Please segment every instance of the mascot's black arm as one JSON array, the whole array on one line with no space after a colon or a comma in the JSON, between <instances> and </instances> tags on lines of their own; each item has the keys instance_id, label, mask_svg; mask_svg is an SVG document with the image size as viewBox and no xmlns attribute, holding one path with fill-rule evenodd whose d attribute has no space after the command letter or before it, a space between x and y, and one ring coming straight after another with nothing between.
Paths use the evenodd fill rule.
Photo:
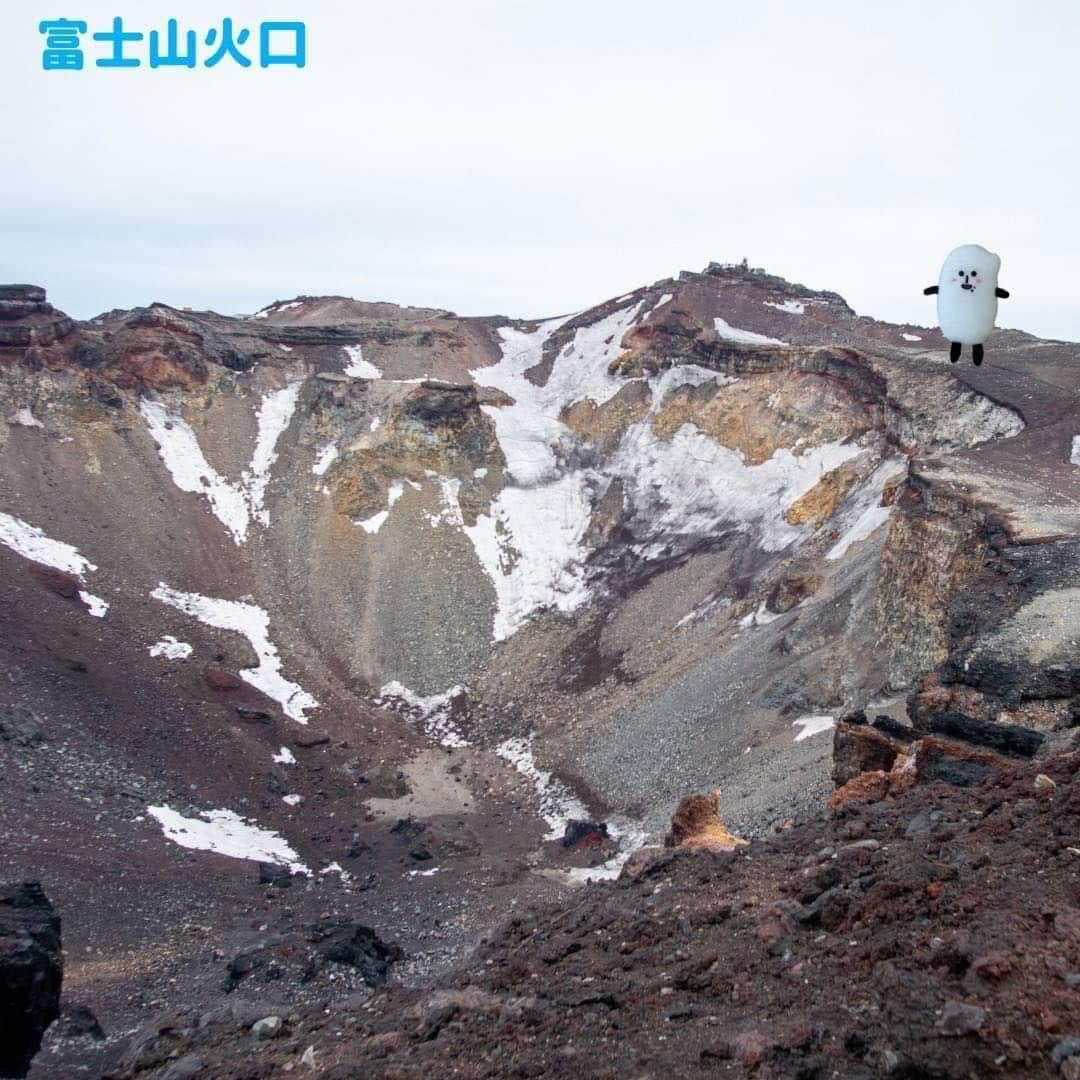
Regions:
<instances>
[{"instance_id":1,"label":"mascot's black arm","mask_svg":"<svg viewBox=\"0 0 1080 1080\"><path fill-rule=\"evenodd\" d=\"M923 290L923 294L928 296L937 294L939 292L939 288L936 284L932 286L927 287Z\"/></svg>"},{"instance_id":2,"label":"mascot's black arm","mask_svg":"<svg viewBox=\"0 0 1080 1080\"><path fill-rule=\"evenodd\" d=\"M999 287L995 289L995 294L997 298L1001 299L1005 299L1010 297L1010 293L1006 290Z\"/></svg>"}]
</instances>

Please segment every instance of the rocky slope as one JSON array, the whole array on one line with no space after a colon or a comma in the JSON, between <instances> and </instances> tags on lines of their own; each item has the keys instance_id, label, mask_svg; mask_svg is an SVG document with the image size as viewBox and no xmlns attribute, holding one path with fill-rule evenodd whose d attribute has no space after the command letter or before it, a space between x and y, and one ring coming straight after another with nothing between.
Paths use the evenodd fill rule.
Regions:
<instances>
[{"instance_id":1,"label":"rocky slope","mask_svg":"<svg viewBox=\"0 0 1080 1080\"><path fill-rule=\"evenodd\" d=\"M1080 1076L1080 909L1077 905L1080 757L1073 753L1044 767L1005 766L967 790L930 781L893 800L849 803L834 815L724 854L674 849L648 859L614 885L594 886L556 909L522 910L464 967L430 990L390 989L367 1000L326 1010L293 1010L272 1041L258 1038L234 1015L199 1016L191 1008L153 1019L114 1075L123 1079L154 1074L167 1061L220 1078L268 1078L307 1061L326 1079L443 1076L688 1076L700 1074L765 1078L1052 1078Z\"/></svg>"},{"instance_id":2,"label":"rocky slope","mask_svg":"<svg viewBox=\"0 0 1080 1080\"><path fill-rule=\"evenodd\" d=\"M1080 693L1075 624L1080 508L1078 346L998 332L982 369L950 365L937 332L857 317L840 298L744 268L710 266L563 318L533 322L302 296L241 319L155 306L73 324L28 285L0 289L0 769L0 839L11 876L41 879L65 920L68 989L121 1031L156 1001L218 994L228 960L328 917L362 922L405 949L398 977L414 982L443 967L514 904L556 899L588 876L614 876L632 848L662 831L682 794L721 786L726 823L748 836L818 812L830 790L832 721L858 708L1015 757L1052 754L1069 740ZM587 844L560 844L568 820L605 820ZM287 888L259 879L258 863L286 870Z\"/></svg>"}]
</instances>

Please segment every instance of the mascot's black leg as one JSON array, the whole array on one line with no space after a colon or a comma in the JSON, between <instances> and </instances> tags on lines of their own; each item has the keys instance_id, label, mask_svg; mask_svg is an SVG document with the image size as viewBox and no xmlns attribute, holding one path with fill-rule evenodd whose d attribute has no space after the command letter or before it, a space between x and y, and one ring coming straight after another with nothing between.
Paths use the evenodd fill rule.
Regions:
<instances>
[{"instance_id":1,"label":"mascot's black leg","mask_svg":"<svg viewBox=\"0 0 1080 1080\"><path fill-rule=\"evenodd\" d=\"M955 363L960 359L962 346L960 342L951 342L950 347L950 362Z\"/></svg>"},{"instance_id":2,"label":"mascot's black leg","mask_svg":"<svg viewBox=\"0 0 1080 1080\"><path fill-rule=\"evenodd\" d=\"M977 344L972 347L972 359L975 366L979 366L983 363L984 348L982 344Z\"/></svg>"}]
</instances>

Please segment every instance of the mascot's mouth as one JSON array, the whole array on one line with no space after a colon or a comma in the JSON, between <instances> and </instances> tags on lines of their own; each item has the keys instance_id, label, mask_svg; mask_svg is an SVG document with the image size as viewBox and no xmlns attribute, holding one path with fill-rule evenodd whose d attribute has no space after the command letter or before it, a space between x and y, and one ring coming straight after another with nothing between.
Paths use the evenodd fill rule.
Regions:
<instances>
[{"instance_id":1,"label":"mascot's mouth","mask_svg":"<svg viewBox=\"0 0 1080 1080\"><path fill-rule=\"evenodd\" d=\"M969 282L965 282L961 284L961 288L967 291L975 291L975 286Z\"/></svg>"}]
</instances>

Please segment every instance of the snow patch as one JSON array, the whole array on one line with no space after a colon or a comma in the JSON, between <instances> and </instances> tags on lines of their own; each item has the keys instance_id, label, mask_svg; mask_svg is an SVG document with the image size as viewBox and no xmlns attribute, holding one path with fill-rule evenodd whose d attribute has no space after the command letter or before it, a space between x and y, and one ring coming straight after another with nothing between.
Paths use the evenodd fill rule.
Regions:
<instances>
[{"instance_id":1,"label":"snow patch","mask_svg":"<svg viewBox=\"0 0 1080 1080\"><path fill-rule=\"evenodd\" d=\"M396 680L384 685L375 701L377 705L391 708L420 725L426 735L441 746L449 748L465 748L470 744L457 728L453 716L457 704L467 693L467 687L458 684L440 694L425 696L418 695Z\"/></svg>"},{"instance_id":2,"label":"snow patch","mask_svg":"<svg viewBox=\"0 0 1080 1080\"><path fill-rule=\"evenodd\" d=\"M257 411L257 438L251 462L239 481L231 482L222 476L207 462L193 430L183 417L170 414L162 402L145 399L140 400L140 411L159 449L159 454L178 489L206 497L213 513L229 531L238 546L246 540L252 517L264 525L269 524L269 515L263 505L271 469L277 458L276 444L292 419L302 382L297 381L264 396Z\"/></svg>"},{"instance_id":3,"label":"snow patch","mask_svg":"<svg viewBox=\"0 0 1080 1080\"><path fill-rule=\"evenodd\" d=\"M624 382L609 374L608 366L620 351L619 342L638 313L641 304L621 309L590 326L577 328L574 339L565 345L556 357L546 384L540 388L530 381L524 373L541 362L545 341L573 316L544 321L532 332L504 326L498 330L502 345L502 359L495 366L471 370L470 374L478 384L502 390L515 400L512 406L483 406L495 424L498 440L507 460L508 480L526 489L553 479L558 471L558 444L573 437L570 431L558 418L564 406L587 399L601 405L617 393Z\"/></svg>"},{"instance_id":4,"label":"snow patch","mask_svg":"<svg viewBox=\"0 0 1080 1080\"><path fill-rule=\"evenodd\" d=\"M80 554L74 546L48 537L43 531L12 515L0 512L0 542L23 557L38 563L75 576L82 582L86 573L96 570L96 566ZM78 595L92 617L105 618L111 604L86 590L79 590Z\"/></svg>"},{"instance_id":5,"label":"snow patch","mask_svg":"<svg viewBox=\"0 0 1080 1080\"><path fill-rule=\"evenodd\" d=\"M648 384L652 394L652 401L649 414L651 420L662 405L664 400L669 393L684 386L697 387L714 380L718 386L730 385L738 380L695 364L679 364L666 369L648 379Z\"/></svg>"},{"instance_id":6,"label":"snow patch","mask_svg":"<svg viewBox=\"0 0 1080 1080\"><path fill-rule=\"evenodd\" d=\"M440 867L436 866L426 870L412 870L408 871L409 877L421 876L426 877L431 876L440 871Z\"/></svg>"},{"instance_id":7,"label":"snow patch","mask_svg":"<svg viewBox=\"0 0 1080 1080\"><path fill-rule=\"evenodd\" d=\"M1080 435L1073 437L1071 449L1070 463L1074 465L1080 465Z\"/></svg>"},{"instance_id":8,"label":"snow patch","mask_svg":"<svg viewBox=\"0 0 1080 1080\"><path fill-rule=\"evenodd\" d=\"M619 355L621 339L640 311L640 302L577 330L554 358L545 386L536 386L524 374L543 360L545 344L571 317L549 320L530 330L501 327L502 359L495 366L471 371L476 383L502 390L513 400L512 406L482 406L493 421L507 464L507 484L473 526L463 527L497 592L493 640L506 640L537 611L573 612L591 597L585 568L589 552L586 538L593 511L613 480L621 480L630 519L643 537L656 536L656 543L642 542L635 553L653 559L671 551L671 540L709 535L724 527L752 533L766 551L780 550L806 533L782 520L784 511L831 469L861 452L859 447L833 443L797 454L784 448L762 465L746 466L741 453L725 447L687 423L671 439L658 439L651 423L666 395L680 386L735 381L698 365L674 365L647 380L654 398L648 417L628 430L615 454L604 465L577 465L579 442L559 418L567 406L587 399L602 406L628 382L609 373L611 362ZM784 344L773 339L733 328L717 319L717 330L744 342Z\"/></svg>"},{"instance_id":9,"label":"snow patch","mask_svg":"<svg viewBox=\"0 0 1080 1080\"><path fill-rule=\"evenodd\" d=\"M283 745L280 750L272 756L272 761L277 764L283 764L290 765L296 763L296 758L290 749Z\"/></svg>"},{"instance_id":10,"label":"snow patch","mask_svg":"<svg viewBox=\"0 0 1080 1080\"><path fill-rule=\"evenodd\" d=\"M18 410L8 418L8 424L30 428L44 428L44 424L35 418L30 408L25 407Z\"/></svg>"},{"instance_id":11,"label":"snow patch","mask_svg":"<svg viewBox=\"0 0 1080 1080\"><path fill-rule=\"evenodd\" d=\"M830 715L806 715L793 721L792 726L801 728L793 741L797 743L817 734L833 729L835 725L834 717Z\"/></svg>"},{"instance_id":12,"label":"snow patch","mask_svg":"<svg viewBox=\"0 0 1080 1080\"><path fill-rule=\"evenodd\" d=\"M675 624L676 628L681 628L695 623L711 615L722 608L730 607L732 603L731 599L727 597L721 597L713 595L700 605L679 619Z\"/></svg>"},{"instance_id":13,"label":"snow patch","mask_svg":"<svg viewBox=\"0 0 1080 1080\"><path fill-rule=\"evenodd\" d=\"M507 463L506 485L474 526L464 528L494 584L498 602L493 629L495 642L509 637L538 609L572 612L589 598L582 565L587 553L584 541L595 499L602 495L608 482L589 469L566 470L562 458L576 443L572 432L559 418L564 407L586 399L602 405L624 385L607 371L620 349L620 341L642 308L640 302L576 330L573 339L558 352L545 386L536 386L524 374L542 360L545 341L573 316L545 321L530 332L511 327L499 328L503 358L494 366L471 371L476 383L505 391L514 401L511 406L482 406L492 420Z\"/></svg>"},{"instance_id":14,"label":"snow patch","mask_svg":"<svg viewBox=\"0 0 1080 1080\"><path fill-rule=\"evenodd\" d=\"M289 425L295 410L302 383L296 380L284 388L265 395L257 412L258 427L256 444L249 471L244 473L242 482L248 491L248 501L252 515L265 526L269 524L269 513L263 507L266 489L269 482L271 468L277 459L276 443Z\"/></svg>"},{"instance_id":15,"label":"snow patch","mask_svg":"<svg viewBox=\"0 0 1080 1080\"><path fill-rule=\"evenodd\" d=\"M365 529L368 533L373 535L377 533L388 518L390 509L401 497L404 491L404 482L396 481L389 486L388 493L388 510L381 511L367 519L354 521L354 523ZM413 488L419 486L412 483Z\"/></svg>"},{"instance_id":16,"label":"snow patch","mask_svg":"<svg viewBox=\"0 0 1080 1080\"><path fill-rule=\"evenodd\" d=\"M841 515L840 523L845 529L840 538L825 555L827 560L834 561L844 556L852 544L867 538L888 520L892 512L892 506L881 506L882 492L887 481L903 472L904 465L893 458L879 466L849 501L849 508Z\"/></svg>"},{"instance_id":17,"label":"snow patch","mask_svg":"<svg viewBox=\"0 0 1080 1080\"><path fill-rule=\"evenodd\" d=\"M748 628L766 625L780 618L781 614L772 612L767 609L766 603L763 599L757 609L740 619L738 625L743 628Z\"/></svg>"},{"instance_id":18,"label":"snow patch","mask_svg":"<svg viewBox=\"0 0 1080 1080\"><path fill-rule=\"evenodd\" d=\"M263 319L267 318L272 314L276 314L302 305L300 300L293 301L279 304L277 303L272 304L258 311L251 317L257 319Z\"/></svg>"},{"instance_id":19,"label":"snow patch","mask_svg":"<svg viewBox=\"0 0 1080 1080\"><path fill-rule=\"evenodd\" d=\"M658 309L666 304L673 298L673 294L664 293L653 306L643 317L643 321L647 321Z\"/></svg>"},{"instance_id":20,"label":"snow patch","mask_svg":"<svg viewBox=\"0 0 1080 1080\"><path fill-rule=\"evenodd\" d=\"M185 848L210 851L233 858L270 863L287 866L291 871L310 875L310 871L300 860L297 854L279 834L252 824L228 809L201 811L199 818L187 818L166 805L147 807L148 813L159 822L167 839Z\"/></svg>"},{"instance_id":21,"label":"snow patch","mask_svg":"<svg viewBox=\"0 0 1080 1080\"><path fill-rule=\"evenodd\" d=\"M183 660L189 658L193 652L193 647L188 643L180 641L171 635L165 635L157 642L147 648L151 657L162 657L172 660Z\"/></svg>"},{"instance_id":22,"label":"snow patch","mask_svg":"<svg viewBox=\"0 0 1080 1080\"><path fill-rule=\"evenodd\" d=\"M542 486L531 488L506 486L492 502L489 515L479 515L474 526L463 526L495 588L497 601L492 635L495 642L507 639L537 611L551 609L568 614L585 604L590 596L583 566L589 552L585 540L600 480L593 472L583 471L568 474Z\"/></svg>"},{"instance_id":23,"label":"snow patch","mask_svg":"<svg viewBox=\"0 0 1080 1080\"><path fill-rule=\"evenodd\" d=\"M628 430L609 467L622 478L624 494L638 532L665 538L663 543L639 547L639 553L649 559L670 550L672 539L715 534L729 528L752 533L764 551L780 551L803 535L803 527L788 524L783 516L788 507L817 484L825 474L862 452L857 445L832 442L797 454L786 448L777 449L772 457L758 465L746 465L741 451L729 449L686 422L668 440L657 439L648 418Z\"/></svg>"},{"instance_id":24,"label":"snow patch","mask_svg":"<svg viewBox=\"0 0 1080 1080\"><path fill-rule=\"evenodd\" d=\"M80 591L78 595L87 607L90 614L95 617L104 618L108 611L110 606L108 602L99 597L84 591Z\"/></svg>"},{"instance_id":25,"label":"snow patch","mask_svg":"<svg viewBox=\"0 0 1080 1080\"><path fill-rule=\"evenodd\" d=\"M312 467L313 474L320 476L324 475L329 468L339 456L339 450L336 443L332 442L322 447L317 454L316 460Z\"/></svg>"},{"instance_id":26,"label":"snow patch","mask_svg":"<svg viewBox=\"0 0 1080 1080\"><path fill-rule=\"evenodd\" d=\"M389 511L385 510L377 513L369 518L353 522L357 524L370 534L377 534L389 516Z\"/></svg>"},{"instance_id":27,"label":"snow patch","mask_svg":"<svg viewBox=\"0 0 1080 1080\"><path fill-rule=\"evenodd\" d=\"M620 848L619 853L598 866L569 868L566 872L566 876L571 882L584 883L591 881L605 881L617 879L623 867L633 853L645 845L650 840L650 834L639 822L622 818L610 818L607 822L609 835L617 842Z\"/></svg>"},{"instance_id":28,"label":"snow patch","mask_svg":"<svg viewBox=\"0 0 1080 1080\"><path fill-rule=\"evenodd\" d=\"M287 794L282 797L282 801L291 806L299 805L303 797L298 794Z\"/></svg>"},{"instance_id":29,"label":"snow patch","mask_svg":"<svg viewBox=\"0 0 1080 1080\"><path fill-rule=\"evenodd\" d=\"M805 313L805 306L802 302L791 299L780 302L770 301L763 301L764 305L789 314L797 315L801 315Z\"/></svg>"},{"instance_id":30,"label":"snow patch","mask_svg":"<svg viewBox=\"0 0 1080 1080\"><path fill-rule=\"evenodd\" d=\"M82 556L74 546L48 537L43 531L12 515L0 512L0 542L20 555L33 561L76 576L81 580L87 572L95 571L97 567Z\"/></svg>"},{"instance_id":31,"label":"snow patch","mask_svg":"<svg viewBox=\"0 0 1080 1080\"><path fill-rule=\"evenodd\" d=\"M715 317L714 323L717 334L723 339L746 344L765 344L786 345L786 342L750 331L744 330L730 326L723 318Z\"/></svg>"},{"instance_id":32,"label":"snow patch","mask_svg":"<svg viewBox=\"0 0 1080 1080\"><path fill-rule=\"evenodd\" d=\"M442 476L434 476L435 481L438 486L442 508L438 513L424 515L431 527L438 527L444 525L464 527L464 520L460 505L459 496L461 481L456 479Z\"/></svg>"},{"instance_id":33,"label":"snow patch","mask_svg":"<svg viewBox=\"0 0 1080 1080\"><path fill-rule=\"evenodd\" d=\"M347 871L342 868L338 862L334 861L322 868L319 872L320 876L330 873L337 873L344 884L348 884L352 879L352 875Z\"/></svg>"},{"instance_id":34,"label":"snow patch","mask_svg":"<svg viewBox=\"0 0 1080 1080\"><path fill-rule=\"evenodd\" d=\"M907 341L912 342L918 342L922 340L921 336L904 332L902 335L902 338Z\"/></svg>"},{"instance_id":35,"label":"snow patch","mask_svg":"<svg viewBox=\"0 0 1080 1080\"><path fill-rule=\"evenodd\" d=\"M243 634L247 638L259 659L258 667L240 669L240 678L280 704L286 716L302 724L307 724L306 710L318 708L319 702L297 684L284 678L281 673L281 659L269 636L269 615L265 610L251 603L206 597L199 594L180 592L161 582L151 596L213 627Z\"/></svg>"},{"instance_id":36,"label":"snow patch","mask_svg":"<svg viewBox=\"0 0 1080 1080\"><path fill-rule=\"evenodd\" d=\"M539 812L549 829L545 839L561 839L570 820L588 820L591 816L584 804L571 792L569 788L549 772L541 769L536 765L531 745L533 736L508 739L496 746L495 753L508 762L533 785L539 799Z\"/></svg>"},{"instance_id":37,"label":"snow patch","mask_svg":"<svg viewBox=\"0 0 1080 1080\"><path fill-rule=\"evenodd\" d=\"M382 378L382 372L373 364L363 358L361 344L350 346L344 346L344 350L350 360L345 368L345 374L354 377L366 379L378 379Z\"/></svg>"}]
</instances>

